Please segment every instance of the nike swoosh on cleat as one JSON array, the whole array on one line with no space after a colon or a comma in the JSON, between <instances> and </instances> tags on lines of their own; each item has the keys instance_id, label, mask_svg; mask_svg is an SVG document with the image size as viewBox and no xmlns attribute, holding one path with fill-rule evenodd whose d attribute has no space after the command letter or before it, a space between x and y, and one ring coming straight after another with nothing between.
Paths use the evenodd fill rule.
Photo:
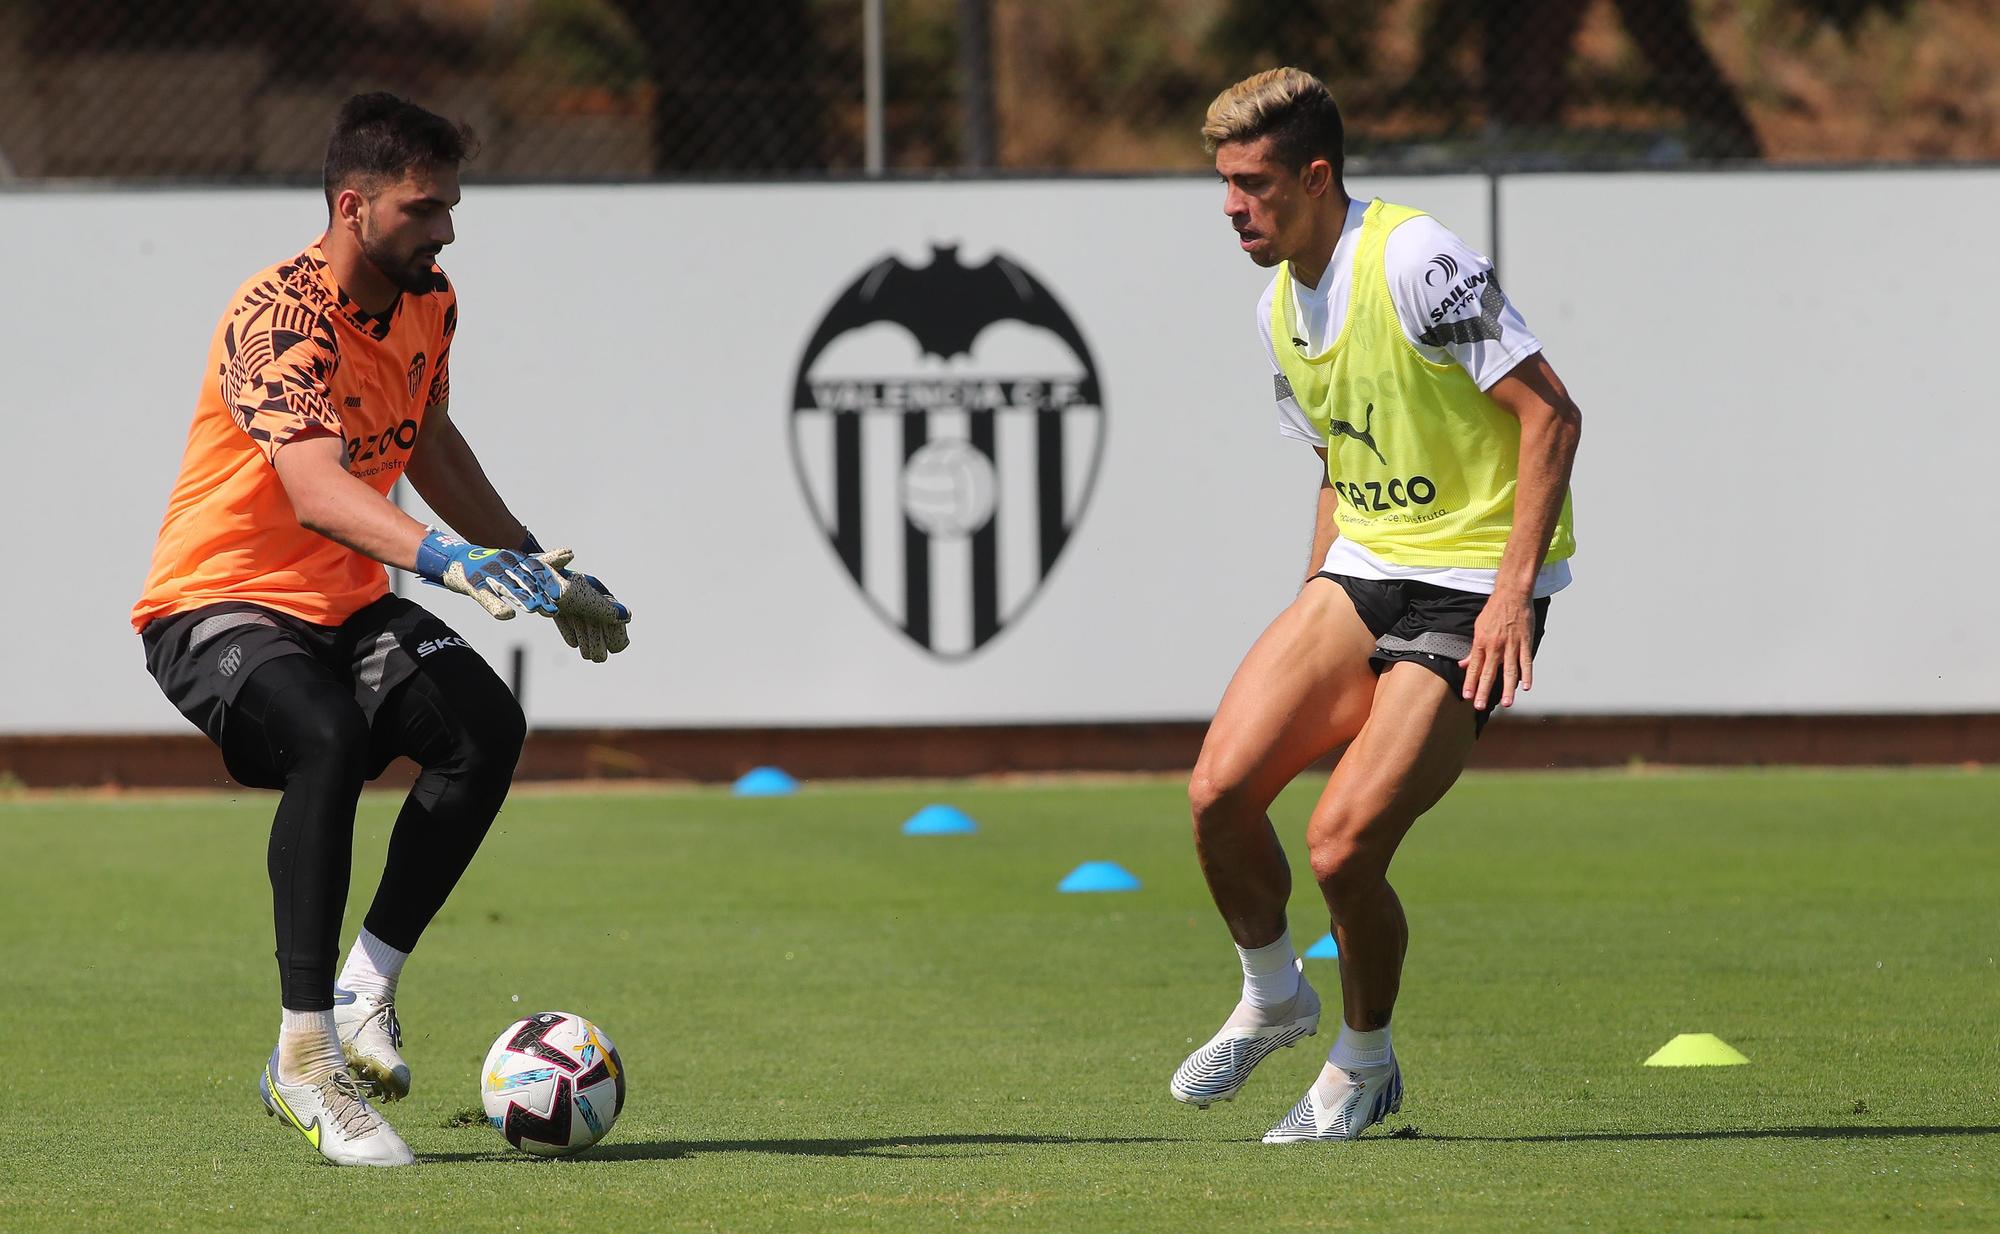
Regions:
<instances>
[{"instance_id":1,"label":"nike swoosh on cleat","mask_svg":"<svg viewBox=\"0 0 2000 1234\"><path fill-rule=\"evenodd\" d=\"M310 1126L301 1123L285 1101L267 1064L265 1072L267 1085L273 1099L288 1121L304 1135L316 1150L320 1147L321 1135L319 1120L315 1118Z\"/></svg>"}]
</instances>

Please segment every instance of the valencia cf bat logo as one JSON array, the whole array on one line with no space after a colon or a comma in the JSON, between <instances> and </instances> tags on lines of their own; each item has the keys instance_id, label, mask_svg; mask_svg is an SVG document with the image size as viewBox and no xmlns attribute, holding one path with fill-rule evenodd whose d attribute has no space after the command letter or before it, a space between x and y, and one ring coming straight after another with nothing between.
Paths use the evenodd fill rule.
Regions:
<instances>
[{"instance_id":1,"label":"valencia cf bat logo","mask_svg":"<svg viewBox=\"0 0 2000 1234\"><path fill-rule=\"evenodd\" d=\"M794 382L791 443L802 490L827 542L874 611L920 647L939 658L956 659L976 652L1022 615L1046 583L1089 502L1103 448L1105 408L1100 377L1080 328L1045 285L1014 258L997 252L976 266L963 263L956 247L933 246L930 264L912 267L893 255L874 262L837 296L806 344Z\"/></svg>"}]
</instances>

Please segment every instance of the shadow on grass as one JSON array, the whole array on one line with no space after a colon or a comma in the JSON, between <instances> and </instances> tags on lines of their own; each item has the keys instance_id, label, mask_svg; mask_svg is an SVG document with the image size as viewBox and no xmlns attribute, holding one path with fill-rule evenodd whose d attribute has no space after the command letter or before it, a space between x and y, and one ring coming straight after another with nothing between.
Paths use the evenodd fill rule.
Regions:
<instances>
[{"instance_id":1,"label":"shadow on grass","mask_svg":"<svg viewBox=\"0 0 2000 1234\"><path fill-rule=\"evenodd\" d=\"M746 1153L833 1158L922 1159L939 1156L928 1149L949 1148L1121 1145L1187 1143L1193 1141L1172 1137L1102 1137L998 1133L994 1134L943 1134L872 1138L706 1140L615 1142L591 1148L574 1159L580 1163L677 1160L708 1153ZM1433 1135L1407 1124L1385 1136L1368 1136L1368 1141L1411 1140L1439 1143L1558 1144L1601 1142L1623 1143L1789 1139L1814 1140L1924 1138L2000 1135L2000 1126L1814 1126L1642 1132L1587 1132L1519 1136ZM509 1162L528 1166L547 1160L498 1146L480 1151L421 1153L420 1160L436 1162Z\"/></svg>"},{"instance_id":2,"label":"shadow on grass","mask_svg":"<svg viewBox=\"0 0 2000 1234\"><path fill-rule=\"evenodd\" d=\"M1819 1140L1916 1138L2000 1135L2000 1126L1852 1126L1813 1126L1646 1132L1591 1132L1517 1136L1431 1135L1411 1126L1390 1134L1392 1138L1427 1140L1437 1142L1547 1144L1601 1142L1665 1142L1752 1139L1796 1139Z\"/></svg>"},{"instance_id":3,"label":"shadow on grass","mask_svg":"<svg viewBox=\"0 0 2000 1234\"><path fill-rule=\"evenodd\" d=\"M721 1140L614 1142L595 1147L578 1157L581 1162L672 1160L707 1153L750 1153L821 1157L924 1158L938 1155L921 1150L940 1147L1069 1146L1177 1143L1184 1141L1166 1137L1096 1137L999 1133L995 1134L940 1134L882 1138ZM513 1161L528 1163L539 1159L505 1149L491 1151L430 1153L420 1154L422 1160L442 1162L477 1161Z\"/></svg>"}]
</instances>

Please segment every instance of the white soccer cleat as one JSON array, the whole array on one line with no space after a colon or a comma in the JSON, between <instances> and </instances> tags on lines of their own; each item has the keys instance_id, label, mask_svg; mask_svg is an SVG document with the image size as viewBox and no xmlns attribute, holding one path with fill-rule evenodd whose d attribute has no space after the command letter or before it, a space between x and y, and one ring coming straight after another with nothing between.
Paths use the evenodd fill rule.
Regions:
<instances>
[{"instance_id":1,"label":"white soccer cleat","mask_svg":"<svg viewBox=\"0 0 2000 1234\"><path fill-rule=\"evenodd\" d=\"M1399 1065L1393 1060L1381 1067L1346 1069L1329 1065L1291 1111L1262 1138L1267 1144L1356 1139L1367 1129L1400 1109L1403 1091Z\"/></svg>"},{"instance_id":2,"label":"white soccer cleat","mask_svg":"<svg viewBox=\"0 0 2000 1234\"><path fill-rule=\"evenodd\" d=\"M398 1134L367 1101L358 1081L345 1070L333 1070L320 1084L286 1084L278 1080L277 1054L274 1050L263 1071L258 1088L268 1115L281 1117L308 1140L320 1154L335 1165L394 1166L415 1164L415 1156Z\"/></svg>"},{"instance_id":3,"label":"white soccer cleat","mask_svg":"<svg viewBox=\"0 0 2000 1234\"><path fill-rule=\"evenodd\" d=\"M1175 1099L1204 1109L1213 1102L1233 1100L1259 1062L1277 1049L1290 1047L1306 1037L1316 1034L1321 1008L1318 996L1304 977L1301 963L1298 991L1291 1001L1278 1007L1259 1010L1242 1001L1222 1028L1211 1040L1186 1058L1174 1074L1170 1087Z\"/></svg>"},{"instance_id":4,"label":"white soccer cleat","mask_svg":"<svg viewBox=\"0 0 2000 1234\"><path fill-rule=\"evenodd\" d=\"M368 1096L382 1102L394 1102L408 1095L411 1085L411 1071L399 1051L402 1039L393 1001L336 988L335 1025L344 1057Z\"/></svg>"}]
</instances>

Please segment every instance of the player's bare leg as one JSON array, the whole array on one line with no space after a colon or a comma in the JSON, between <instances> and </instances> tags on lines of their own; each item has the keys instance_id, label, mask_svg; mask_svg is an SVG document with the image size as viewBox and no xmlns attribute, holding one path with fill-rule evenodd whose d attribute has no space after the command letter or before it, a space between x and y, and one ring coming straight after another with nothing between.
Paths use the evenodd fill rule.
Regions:
<instances>
[{"instance_id":1,"label":"player's bare leg","mask_svg":"<svg viewBox=\"0 0 2000 1234\"><path fill-rule=\"evenodd\" d=\"M1387 1026L1399 988L1407 928L1402 908L1386 877L1391 858L1416 819L1435 804L1458 778L1475 739L1473 712L1443 679L1416 664L1398 663L1380 676L1371 718L1341 758L1314 812L1307 835L1313 871L1327 902L1339 947L1345 1021L1356 1028L1371 1030Z\"/></svg>"},{"instance_id":2,"label":"player's bare leg","mask_svg":"<svg viewBox=\"0 0 2000 1234\"><path fill-rule=\"evenodd\" d=\"M1176 1098L1200 1106L1232 1098L1261 1059L1317 1031L1320 1000L1299 971L1285 922L1291 882L1288 862L1266 811L1279 792L1301 771L1351 738L1365 720L1375 681L1366 661L1374 641L1343 591L1328 580L1313 580L1254 644L1225 693L1189 786L1197 852L1212 894L1239 949L1244 969L1243 996L1219 1033L1184 1061L1170 1085Z\"/></svg>"},{"instance_id":3,"label":"player's bare leg","mask_svg":"<svg viewBox=\"0 0 2000 1234\"><path fill-rule=\"evenodd\" d=\"M1342 590L1330 580L1315 578L1257 640L1234 675L1208 731L1189 788L1196 850L1212 895L1238 946L1256 947L1271 943L1285 928L1285 911L1291 888L1290 870L1267 812L1272 800L1304 769L1354 737L1368 717L1376 682L1367 660L1375 641Z\"/></svg>"},{"instance_id":4,"label":"player's bare leg","mask_svg":"<svg viewBox=\"0 0 2000 1234\"><path fill-rule=\"evenodd\" d=\"M1330 912L1339 952L1344 1024L1320 1077L1289 1115L1265 1137L1268 1142L1352 1138L1400 1106L1402 1084L1388 1034L1409 935L1402 907L1385 875L1393 855L1415 820L1436 803L1458 778L1476 735L1472 710L1441 677L1416 664L1398 663L1380 677L1370 718L1342 756L1315 810L1307 835L1312 867Z\"/></svg>"}]
</instances>

